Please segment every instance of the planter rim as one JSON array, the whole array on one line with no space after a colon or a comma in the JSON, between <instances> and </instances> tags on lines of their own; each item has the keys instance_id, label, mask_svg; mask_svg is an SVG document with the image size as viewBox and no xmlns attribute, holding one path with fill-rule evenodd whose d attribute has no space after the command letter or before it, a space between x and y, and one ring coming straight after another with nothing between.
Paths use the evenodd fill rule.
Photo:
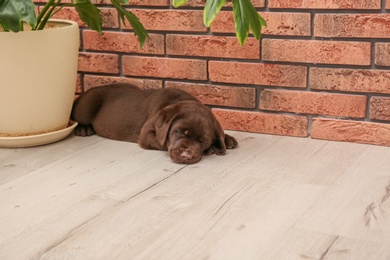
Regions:
<instances>
[{"instance_id":1,"label":"planter rim","mask_svg":"<svg viewBox=\"0 0 390 260\"><path fill-rule=\"evenodd\" d=\"M15 35L24 34L35 33L33 34L40 33L41 33L48 30L63 30L70 26L77 26L78 28L78 23L74 21L66 19L49 19L47 25L54 24L63 24L63 26L49 27L48 26L46 27L42 30L38 30L32 31L34 30L28 30L16 32L5 32L1 30L0 29L0 33L15 34Z\"/></svg>"}]
</instances>

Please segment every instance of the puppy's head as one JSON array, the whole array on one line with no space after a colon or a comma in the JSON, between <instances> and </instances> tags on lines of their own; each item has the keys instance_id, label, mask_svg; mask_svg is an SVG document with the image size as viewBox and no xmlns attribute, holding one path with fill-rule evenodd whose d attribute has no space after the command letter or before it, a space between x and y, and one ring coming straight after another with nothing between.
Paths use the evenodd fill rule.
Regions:
<instances>
[{"instance_id":1,"label":"puppy's head","mask_svg":"<svg viewBox=\"0 0 390 260\"><path fill-rule=\"evenodd\" d=\"M174 162L190 164L195 163L201 160L203 154L208 154L215 153L223 156L226 152L225 137L223 129L209 109L201 103L194 101L183 101L167 107L160 112L155 127L156 137L160 145L168 150L169 155Z\"/></svg>"}]
</instances>

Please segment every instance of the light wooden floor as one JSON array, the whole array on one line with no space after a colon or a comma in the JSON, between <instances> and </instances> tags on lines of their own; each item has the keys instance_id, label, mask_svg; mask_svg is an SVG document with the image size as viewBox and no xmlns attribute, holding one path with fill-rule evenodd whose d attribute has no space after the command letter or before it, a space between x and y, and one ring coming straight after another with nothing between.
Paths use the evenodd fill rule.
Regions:
<instances>
[{"instance_id":1,"label":"light wooden floor","mask_svg":"<svg viewBox=\"0 0 390 260\"><path fill-rule=\"evenodd\" d=\"M165 152L143 150L134 144L106 140L95 136L90 138L71 137L59 143L28 149L0 149L0 260L43 259L160 259L235 259L239 260L252 259L390 259L390 148L356 144L234 132L229 132L239 139L240 149L229 151L226 156L208 156L196 165L181 165L172 163Z\"/></svg>"}]
</instances>

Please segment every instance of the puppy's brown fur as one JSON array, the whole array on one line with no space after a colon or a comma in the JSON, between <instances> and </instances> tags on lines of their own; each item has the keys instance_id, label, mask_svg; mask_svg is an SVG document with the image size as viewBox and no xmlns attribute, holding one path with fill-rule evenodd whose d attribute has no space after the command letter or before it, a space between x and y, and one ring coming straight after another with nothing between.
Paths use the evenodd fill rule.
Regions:
<instances>
[{"instance_id":1,"label":"puppy's brown fur","mask_svg":"<svg viewBox=\"0 0 390 260\"><path fill-rule=\"evenodd\" d=\"M203 154L213 154L224 155L227 149L232 149L238 146L235 138L226 134L217 120L208 108L191 95L183 91L175 89L142 90L135 86L128 84L119 83L110 85L94 88L82 94L74 103L71 118L79 123L76 129L76 135L83 136L89 136L95 134L111 139L122 141L136 142L142 147L146 149L167 150L172 160L178 163L195 163L199 161Z\"/></svg>"}]
</instances>

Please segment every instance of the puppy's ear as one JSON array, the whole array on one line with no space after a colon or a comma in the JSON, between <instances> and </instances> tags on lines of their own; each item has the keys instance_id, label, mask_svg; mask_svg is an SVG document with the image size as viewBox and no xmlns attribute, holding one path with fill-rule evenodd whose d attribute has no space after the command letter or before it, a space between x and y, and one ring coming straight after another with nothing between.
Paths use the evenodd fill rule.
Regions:
<instances>
[{"instance_id":1,"label":"puppy's ear","mask_svg":"<svg viewBox=\"0 0 390 260\"><path fill-rule=\"evenodd\" d=\"M215 139L213 143L210 148L208 148L205 152L205 154L212 154L214 153L218 155L225 155L227 149L232 149L237 148L238 144L237 140L233 137L229 135L225 134L222 127L213 114L212 116L214 121L215 127Z\"/></svg>"},{"instance_id":2,"label":"puppy's ear","mask_svg":"<svg viewBox=\"0 0 390 260\"><path fill-rule=\"evenodd\" d=\"M138 142L140 146L146 149L151 149L166 150L166 143L170 128L171 125L177 116L178 114L176 106L168 106L153 116L145 122L141 130Z\"/></svg>"},{"instance_id":3,"label":"puppy's ear","mask_svg":"<svg viewBox=\"0 0 390 260\"><path fill-rule=\"evenodd\" d=\"M220 123L216 120L218 119L214 118L215 138L215 140L213 144L212 145L211 149L213 149L215 154L220 155L225 155L226 153L225 134Z\"/></svg>"},{"instance_id":4,"label":"puppy's ear","mask_svg":"<svg viewBox=\"0 0 390 260\"><path fill-rule=\"evenodd\" d=\"M160 111L157 115L157 120L155 124L155 128L156 138L158 142L161 146L165 146L168 136L170 128L173 122L177 116L178 114L175 107L168 107Z\"/></svg>"}]
</instances>

